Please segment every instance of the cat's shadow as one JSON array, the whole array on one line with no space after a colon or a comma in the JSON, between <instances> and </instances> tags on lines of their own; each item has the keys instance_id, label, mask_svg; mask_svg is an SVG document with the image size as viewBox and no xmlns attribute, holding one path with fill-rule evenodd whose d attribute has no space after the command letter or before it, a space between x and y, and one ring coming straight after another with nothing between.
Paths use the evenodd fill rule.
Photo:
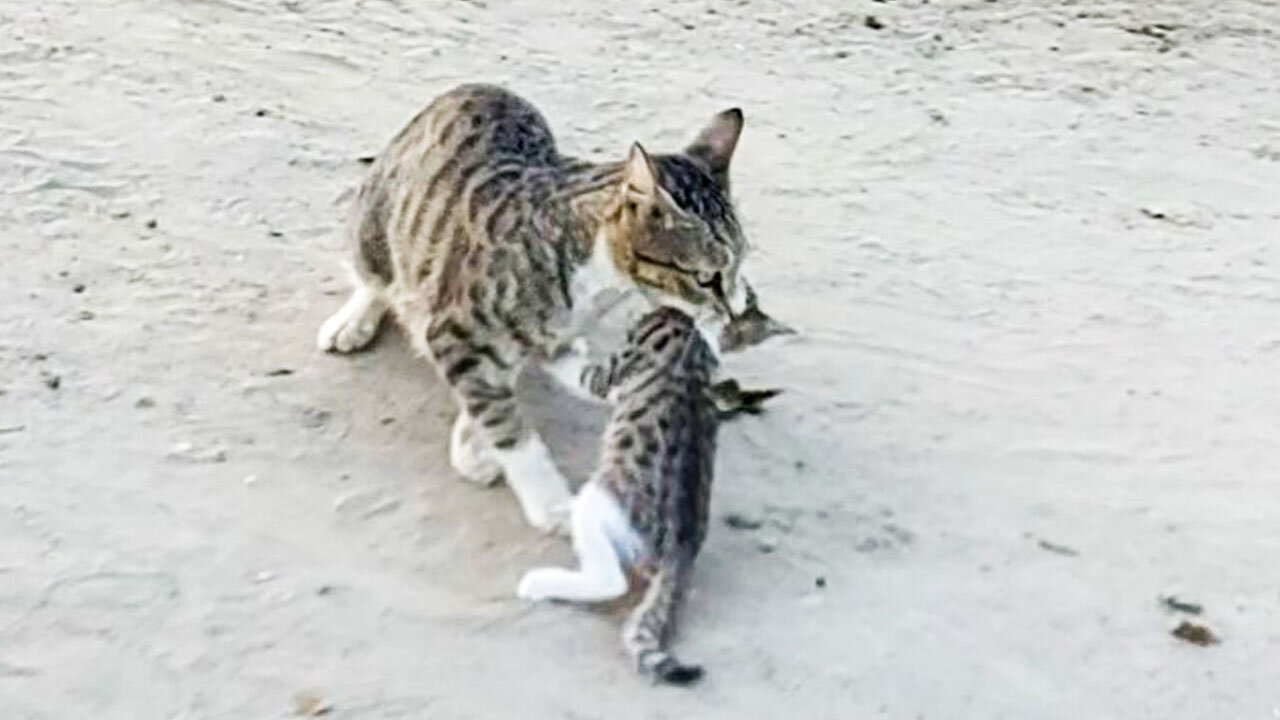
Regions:
<instances>
[{"instance_id":1,"label":"cat's shadow","mask_svg":"<svg viewBox=\"0 0 1280 720\"><path fill-rule=\"evenodd\" d=\"M539 368L531 367L524 372L517 391L521 411L540 433L575 491L590 477L596 463L602 433L608 418L608 407L602 403L592 403L578 399L559 387L555 380ZM412 404L440 417L440 425L430 422L413 427L410 443L435 443L447 450L448 432L457 411L453 398L428 361L412 350L398 327L385 327L377 340L369 347L353 355L350 360L363 366L358 372L379 373L391 387L386 394L400 398L406 393L415 399ZM443 439L434 437L443 432ZM376 413L371 407L367 413Z\"/></svg>"}]
</instances>

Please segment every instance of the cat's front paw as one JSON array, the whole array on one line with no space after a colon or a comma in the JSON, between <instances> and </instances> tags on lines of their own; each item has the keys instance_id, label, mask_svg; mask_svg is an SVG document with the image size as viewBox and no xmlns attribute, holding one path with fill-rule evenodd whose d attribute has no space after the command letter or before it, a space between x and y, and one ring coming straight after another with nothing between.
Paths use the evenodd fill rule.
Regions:
<instances>
[{"instance_id":1,"label":"cat's front paw","mask_svg":"<svg viewBox=\"0 0 1280 720\"><path fill-rule=\"evenodd\" d=\"M484 485L492 485L501 478L502 468L495 459L469 416L463 411L456 420L451 434L450 451L450 461L455 470L469 481Z\"/></svg>"},{"instance_id":2,"label":"cat's front paw","mask_svg":"<svg viewBox=\"0 0 1280 720\"><path fill-rule=\"evenodd\" d=\"M354 292L342 308L323 323L317 334L317 347L324 352L350 353L365 347L377 336L383 317L387 311L387 304L372 291L365 288L360 288Z\"/></svg>"},{"instance_id":3,"label":"cat's front paw","mask_svg":"<svg viewBox=\"0 0 1280 720\"><path fill-rule=\"evenodd\" d=\"M534 507L523 507L524 513L528 524L545 535L562 537L566 538L571 537L571 510L572 498Z\"/></svg>"},{"instance_id":4,"label":"cat's front paw","mask_svg":"<svg viewBox=\"0 0 1280 720\"><path fill-rule=\"evenodd\" d=\"M545 522L537 528L549 535L567 538L572 537L572 520L573 498L571 497L554 504L547 508Z\"/></svg>"}]
</instances>

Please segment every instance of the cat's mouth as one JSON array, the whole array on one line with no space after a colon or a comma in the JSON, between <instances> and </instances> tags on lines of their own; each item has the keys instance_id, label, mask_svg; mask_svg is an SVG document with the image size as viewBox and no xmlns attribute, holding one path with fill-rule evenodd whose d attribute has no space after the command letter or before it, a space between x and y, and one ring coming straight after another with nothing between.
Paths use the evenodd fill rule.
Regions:
<instances>
[{"instance_id":1,"label":"cat's mouth","mask_svg":"<svg viewBox=\"0 0 1280 720\"><path fill-rule=\"evenodd\" d=\"M645 264L663 268L683 275L692 278L699 287L709 292L719 307L726 316L732 317L732 313L724 283L724 277L720 271L709 272L689 269L672 262L659 260L640 253L635 253L635 257Z\"/></svg>"}]
</instances>

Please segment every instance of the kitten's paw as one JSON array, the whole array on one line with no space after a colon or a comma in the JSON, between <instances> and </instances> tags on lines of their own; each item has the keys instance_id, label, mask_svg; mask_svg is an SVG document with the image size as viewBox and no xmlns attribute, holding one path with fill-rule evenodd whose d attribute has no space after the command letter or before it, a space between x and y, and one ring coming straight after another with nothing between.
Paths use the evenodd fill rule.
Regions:
<instances>
[{"instance_id":1,"label":"kitten's paw","mask_svg":"<svg viewBox=\"0 0 1280 720\"><path fill-rule=\"evenodd\" d=\"M376 337L383 318L387 311L387 305L375 292L366 288L360 288L355 291L342 308L323 323L317 335L317 346L322 351L328 352L349 353L365 347Z\"/></svg>"},{"instance_id":2,"label":"kitten's paw","mask_svg":"<svg viewBox=\"0 0 1280 720\"><path fill-rule=\"evenodd\" d=\"M592 369L590 346L584 338L578 337L562 345L549 360L543 363L543 368L564 388L572 395L581 400L598 403L602 400L591 388L587 370Z\"/></svg>"},{"instance_id":3,"label":"kitten's paw","mask_svg":"<svg viewBox=\"0 0 1280 720\"><path fill-rule=\"evenodd\" d=\"M539 601L554 598L555 578L558 574L555 568L538 568L527 571L518 583L516 594L518 598L530 601Z\"/></svg>"},{"instance_id":4,"label":"kitten's paw","mask_svg":"<svg viewBox=\"0 0 1280 720\"><path fill-rule=\"evenodd\" d=\"M590 354L590 346L586 339L582 337L576 337L567 346L570 353L583 357L588 357Z\"/></svg>"}]
</instances>

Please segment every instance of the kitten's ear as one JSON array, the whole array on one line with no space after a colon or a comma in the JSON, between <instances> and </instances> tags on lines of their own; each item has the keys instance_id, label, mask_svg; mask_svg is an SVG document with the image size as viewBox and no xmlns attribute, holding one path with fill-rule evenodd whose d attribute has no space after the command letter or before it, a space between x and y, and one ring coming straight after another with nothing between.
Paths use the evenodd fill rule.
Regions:
<instances>
[{"instance_id":1,"label":"kitten's ear","mask_svg":"<svg viewBox=\"0 0 1280 720\"><path fill-rule=\"evenodd\" d=\"M699 160L706 165L716 179L727 186L729 165L743 126L743 114L739 108L731 108L716 115L685 150L686 154Z\"/></svg>"},{"instance_id":2,"label":"kitten's ear","mask_svg":"<svg viewBox=\"0 0 1280 720\"><path fill-rule=\"evenodd\" d=\"M627 160L624 175L624 183L630 190L652 198L656 194L657 186L657 179L655 170L649 157L641 145L637 142L632 145Z\"/></svg>"}]
</instances>

